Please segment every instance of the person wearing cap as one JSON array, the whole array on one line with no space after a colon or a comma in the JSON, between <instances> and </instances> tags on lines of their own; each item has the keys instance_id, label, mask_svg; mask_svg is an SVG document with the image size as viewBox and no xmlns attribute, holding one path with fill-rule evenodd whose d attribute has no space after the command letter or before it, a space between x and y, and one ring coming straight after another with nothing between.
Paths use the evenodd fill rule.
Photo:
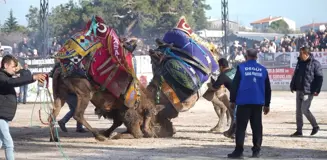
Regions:
<instances>
[{"instance_id":1,"label":"person wearing cap","mask_svg":"<svg viewBox=\"0 0 327 160\"><path fill-rule=\"evenodd\" d=\"M313 127L311 135L315 135L320 129L313 114L310 111L310 107L314 96L318 96L321 90L323 79L323 74L321 65L319 61L315 59L309 51L309 47L300 47L300 53L296 67L290 84L290 89L292 93L296 90L296 122L297 128L296 132L290 136L295 137L302 136L303 118L303 113Z\"/></svg>"},{"instance_id":2,"label":"person wearing cap","mask_svg":"<svg viewBox=\"0 0 327 160\"><path fill-rule=\"evenodd\" d=\"M236 118L236 146L234 151L230 154L228 154L228 158L241 158L243 157L245 133L249 119L251 126L253 135L253 139L252 156L256 158L260 157L260 153L262 142L262 134L263 130L262 123L262 111L264 108L264 115L268 114L270 109L269 108L271 97L271 88L268 74L267 69L263 66L257 63L257 54L258 52L254 49L248 49L247 52L247 61L238 65L236 73L233 82L232 88L230 93L230 97L231 107L237 105Z\"/></svg>"}]
</instances>

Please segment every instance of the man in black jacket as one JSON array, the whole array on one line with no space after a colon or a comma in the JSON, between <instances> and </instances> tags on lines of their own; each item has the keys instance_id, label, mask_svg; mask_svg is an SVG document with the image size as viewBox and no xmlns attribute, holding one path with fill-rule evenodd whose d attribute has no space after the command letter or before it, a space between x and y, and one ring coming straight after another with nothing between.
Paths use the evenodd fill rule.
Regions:
<instances>
[{"instance_id":1,"label":"man in black jacket","mask_svg":"<svg viewBox=\"0 0 327 160\"><path fill-rule=\"evenodd\" d=\"M298 60L290 86L290 89L292 93L296 90L296 117L297 131L290 136L302 136L303 118L302 114L304 114L313 127L311 135L315 135L320 129L317 123L315 118L309 109L314 96L318 96L320 92L322 86L323 78L323 74L321 65L319 61L315 59L311 53L309 52L309 48L303 47L300 50L300 55L298 58Z\"/></svg>"},{"instance_id":2,"label":"man in black jacket","mask_svg":"<svg viewBox=\"0 0 327 160\"><path fill-rule=\"evenodd\" d=\"M13 120L16 112L17 106L17 100L16 93L14 87L17 87L31 83L37 80L41 82L45 80L45 74L37 74L33 75L28 70L23 76L16 78L11 77L16 73L17 67L18 62L16 58L10 55L5 55L1 61L0 78L0 133L0 140L2 145L4 146L6 159L9 160L14 160L14 146L12 138L10 134L8 122Z\"/></svg>"},{"instance_id":3,"label":"man in black jacket","mask_svg":"<svg viewBox=\"0 0 327 160\"><path fill-rule=\"evenodd\" d=\"M228 61L224 58L222 58L218 60L220 72L221 72L217 79L213 84L212 87L216 90L217 90L223 85L229 90L227 91L231 91L232 86L232 82L234 77L236 73L236 69L234 68L230 68L229 65ZM231 108L231 106L225 106L229 108L228 109L229 113L232 118L232 121L229 129L223 133L225 137L232 138L235 132L236 127L234 121L234 114L235 108ZM229 99L228 100L229 102Z\"/></svg>"}]
</instances>

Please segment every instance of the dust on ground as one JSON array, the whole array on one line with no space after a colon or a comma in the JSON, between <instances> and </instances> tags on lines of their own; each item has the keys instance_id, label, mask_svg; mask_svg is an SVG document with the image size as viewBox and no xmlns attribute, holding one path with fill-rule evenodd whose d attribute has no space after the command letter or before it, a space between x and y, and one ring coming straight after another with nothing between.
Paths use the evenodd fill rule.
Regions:
<instances>
[{"instance_id":1,"label":"dust on ground","mask_svg":"<svg viewBox=\"0 0 327 160\"><path fill-rule=\"evenodd\" d=\"M97 142L93 137L91 133L75 133L76 120L72 119L67 125L68 133L59 131L61 141L62 151L71 159L92 160L96 159L115 160L130 160L134 159L139 160L148 160L175 159L179 160L190 159L225 159L227 154L233 151L234 147L234 141L226 138L220 133L209 133L208 130L215 125L218 119L214 112L212 104L201 98L194 108L186 112L180 113L179 117L173 120L177 133L171 138L149 138L126 140L108 140L105 142ZM292 138L288 136L296 130L295 117L295 94L287 92L273 92L271 108L271 113L263 118L264 134L262 152L264 159L327 159L327 105L326 101L327 97L327 92L321 94L313 100L311 110L316 117L321 129L317 135L313 136L309 136L312 128L305 117L304 134L305 136L301 138ZM15 153L16 159L45 160L55 160L64 159L60 150L55 143L49 143L49 130L46 126L41 124L38 117L39 104L37 104L34 113L31 127L31 116L33 104L28 104L24 105L19 105L15 119L10 123L11 131L15 144ZM93 114L94 108L91 104L88 108L85 116L89 123L94 127L100 129L108 128L113 122L109 120L99 119ZM245 157L250 157L252 144L251 130L248 125L248 130L249 136L246 141L245 145ZM58 118L59 119L68 111L68 107L64 106ZM120 133L126 129L122 126L115 131ZM4 152L0 149L0 159L4 157ZM44 120L46 115L42 114Z\"/></svg>"}]
</instances>

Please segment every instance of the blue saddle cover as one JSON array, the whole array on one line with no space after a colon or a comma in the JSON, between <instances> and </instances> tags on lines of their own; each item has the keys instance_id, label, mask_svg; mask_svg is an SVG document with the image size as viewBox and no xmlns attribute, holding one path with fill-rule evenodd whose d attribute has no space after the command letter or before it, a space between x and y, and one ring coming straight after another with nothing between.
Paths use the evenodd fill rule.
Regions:
<instances>
[{"instance_id":1,"label":"blue saddle cover","mask_svg":"<svg viewBox=\"0 0 327 160\"><path fill-rule=\"evenodd\" d=\"M205 66L209 68L211 72L218 70L218 66L217 62L215 62L214 58L208 49L200 44L198 44L195 42L186 34L183 31L175 29L173 29L169 31L164 35L163 41L170 44L173 43L174 47L179 48L185 51L191 55L199 59ZM196 68L194 68L195 71L200 80L201 84L207 81L209 77L209 75L200 70ZM177 52L175 52L175 54L180 54Z\"/></svg>"}]
</instances>

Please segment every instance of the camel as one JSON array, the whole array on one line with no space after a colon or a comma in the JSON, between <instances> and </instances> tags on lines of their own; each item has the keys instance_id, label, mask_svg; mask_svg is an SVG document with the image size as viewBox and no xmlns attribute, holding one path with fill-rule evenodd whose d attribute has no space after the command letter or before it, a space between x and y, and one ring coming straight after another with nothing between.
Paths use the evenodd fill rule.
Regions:
<instances>
[{"instance_id":1,"label":"camel","mask_svg":"<svg viewBox=\"0 0 327 160\"><path fill-rule=\"evenodd\" d=\"M53 87L54 107L52 113L54 120L59 113L60 110L65 103L66 99L68 93L76 93L78 101L74 115L74 119L83 124L94 136L96 140L103 141L108 137L109 137L114 130L123 124L127 127L127 131L117 135L112 139L140 138L144 136L147 137L171 137L173 134L173 128L171 123L169 120L159 117L153 117L160 109L154 105L148 97L150 97L144 88L141 89L141 97L140 104L136 109L125 107L121 100L116 98L106 91L96 91L92 85L87 79L81 78L62 78L59 67L54 73L53 78ZM100 132L90 126L84 118L84 112L90 101L96 108L97 114L109 119L113 119L113 123L110 128L100 133ZM53 124L51 127L51 134L50 141L59 141L53 131ZM145 123L151 123L151 128L145 128ZM152 116L148 120L146 116Z\"/></svg>"},{"instance_id":2,"label":"camel","mask_svg":"<svg viewBox=\"0 0 327 160\"><path fill-rule=\"evenodd\" d=\"M147 88L151 92L156 95L157 104L163 105L166 107L159 112L169 119L177 117L179 112L183 112L188 110L193 107L199 98L203 96L207 100L212 102L216 113L218 117L218 124L209 131L220 131L226 113L227 116L227 126L229 126L232 117L227 94L226 89L222 87L217 91L211 87L210 79L211 79L218 69L217 61L219 56L217 48L214 45L207 42L195 34L193 32L191 28L188 24L184 16L182 16L176 26L176 27L165 33L163 39L157 39L156 41L158 48L154 50L150 49L149 54L151 58L153 78Z\"/></svg>"},{"instance_id":3,"label":"camel","mask_svg":"<svg viewBox=\"0 0 327 160\"><path fill-rule=\"evenodd\" d=\"M216 92L210 96L205 97L205 99L212 102L214 107L214 109L218 117L218 121L216 125L211 129L208 131L213 132L220 132L222 127L222 124L225 118L225 114L227 117L227 126L229 126L231 122L231 116L229 106L229 97L228 99L226 88L222 87L216 91L207 91L210 92ZM165 106L165 108L160 111L159 114L164 117L166 117L169 119L177 118L180 111L176 110L176 109L171 103L163 92L161 91L158 92L158 83L160 80L160 76L153 74L155 75L154 76L152 80L147 87L147 90L153 94L154 95L158 95L160 100L159 104ZM150 54L153 71L153 73L155 73L160 67L157 66L161 64L159 64L159 60L163 58L163 54L153 50L150 50ZM194 105L199 98L201 98L196 95L194 95L187 101L189 102L185 102L185 108L189 108L185 110L187 110L194 106ZM212 83L208 83L209 89Z\"/></svg>"},{"instance_id":4,"label":"camel","mask_svg":"<svg viewBox=\"0 0 327 160\"><path fill-rule=\"evenodd\" d=\"M150 52L152 63L154 77L146 89L140 86L132 71L132 65L126 64L127 60L126 55L119 57L120 52L116 49L120 46L115 46L107 49L100 45L100 53L89 52L84 54L84 64L78 66L87 71L88 77L80 77L68 76L64 73L66 68L61 63L61 67L57 69L53 77L54 98L55 102L53 113L55 119L64 103L67 93L71 92L76 94L78 101L74 116L75 119L80 122L91 132L97 140L102 141L109 137L114 130L123 123L126 127L127 131L116 136L113 138L131 138L152 137L171 137L175 132L170 120L177 117L180 111L193 107L199 96L195 93L184 102L182 108L176 108L160 90L158 90L160 78L156 73L160 68L161 59L160 52ZM94 71L108 64L113 58L115 63L124 69L131 76L120 77L121 81L129 80L130 86L133 84L139 99L135 100L135 104L131 105L125 101L128 97L122 95L118 96L113 93L110 87L117 85L117 82L109 85L109 93L107 89L100 91L98 89L101 84L94 73ZM114 120L113 125L107 130L101 133L89 125L83 116L86 108L90 101L96 106L96 114ZM213 94L208 100L214 102L216 114L220 117L217 126L212 129L220 128L223 119L229 105L220 101L217 97L223 98L225 93L221 89L219 92ZM73 41L69 42L64 45L65 50L61 53L66 54L75 51L73 43L79 42L81 43L85 41L82 33L79 37L83 37L83 41L77 38ZM108 33L103 23L98 23L97 34L99 30L99 37L103 36L107 39ZM95 63L96 60L100 60L100 64L98 68L90 68L90 63ZM117 40L113 39L108 41L108 45L111 44L116 45ZM113 71L111 66L103 72L111 74ZM53 124L52 119L48 119L51 123L51 133L53 133ZM108 51L112 55L108 57L101 57L101 55L106 55ZM50 141L58 141L57 137L51 137ZM136 48L134 47L125 47L127 43L121 42L125 48ZM118 94L126 94L127 90L121 89L122 93ZM92 45L97 47L96 43ZM100 56L101 58L94 56L95 55ZM157 104L153 101L159 101Z\"/></svg>"},{"instance_id":5,"label":"camel","mask_svg":"<svg viewBox=\"0 0 327 160\"><path fill-rule=\"evenodd\" d=\"M87 30L75 33L63 46L55 57L59 62L55 65L53 77L53 87L54 107L52 113L52 118L49 117L51 134L53 134L54 121L59 113L61 108L64 104L68 93L75 93L77 96L77 104L74 115L74 119L83 124L94 136L98 141L104 141L105 137L95 129L92 128L84 118L84 112L90 101L98 108L105 117L114 118L114 124L111 128L104 132L105 136L110 135L113 130L123 123L127 128L127 132L116 137L116 138L127 137L139 138L143 137L143 132L145 137L161 136L165 136L164 132L171 136L173 133L173 129L169 121L155 117L162 106L155 105L153 96L147 93L144 87L141 86L134 72L131 58L133 50L136 48L136 39L119 38L114 30L106 25L101 17L95 16L87 24ZM49 141L58 141L58 137L52 136ZM151 129L154 125L154 130Z\"/></svg>"}]
</instances>

